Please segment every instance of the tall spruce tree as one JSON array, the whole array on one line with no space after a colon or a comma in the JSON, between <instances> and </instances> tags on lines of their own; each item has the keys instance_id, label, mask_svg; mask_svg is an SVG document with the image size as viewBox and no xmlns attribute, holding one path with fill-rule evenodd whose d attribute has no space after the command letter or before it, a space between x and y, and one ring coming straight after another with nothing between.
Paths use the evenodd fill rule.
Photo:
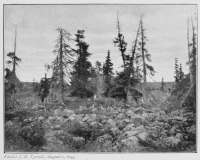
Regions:
<instances>
[{"instance_id":1,"label":"tall spruce tree","mask_svg":"<svg viewBox=\"0 0 200 160\"><path fill-rule=\"evenodd\" d=\"M111 87L111 80L113 73L113 62L112 64L110 56L110 52L108 49L108 51L105 63L104 62L103 69L104 80L105 86L105 90L104 94L106 97L109 96L109 92Z\"/></svg>"},{"instance_id":2,"label":"tall spruce tree","mask_svg":"<svg viewBox=\"0 0 200 160\"><path fill-rule=\"evenodd\" d=\"M127 42L125 40L124 36L121 32L120 24L119 19L117 14L117 35L117 36L114 40L114 42L113 40L114 45L118 47L120 52L121 52L122 62L123 60L123 67L125 71L126 63L126 58L127 60L126 56L125 51L126 53L127 46Z\"/></svg>"},{"instance_id":3,"label":"tall spruce tree","mask_svg":"<svg viewBox=\"0 0 200 160\"><path fill-rule=\"evenodd\" d=\"M20 61L21 63L21 59L19 57L18 58L16 54L17 42L17 31L15 27L15 31L14 46L14 51L12 52L10 52L6 55L10 58L9 59L7 62L8 65L12 65L12 72L16 77L16 67L19 63Z\"/></svg>"},{"instance_id":4,"label":"tall spruce tree","mask_svg":"<svg viewBox=\"0 0 200 160\"><path fill-rule=\"evenodd\" d=\"M197 48L197 31L195 26L193 22L193 19L191 19L191 23L192 31L191 37L190 37L189 30L190 26L189 28L189 22L190 22L188 18L187 32L187 36L188 50L188 62L190 74L190 81L193 86L196 82L196 64ZM191 38L191 41L190 39Z\"/></svg>"},{"instance_id":5,"label":"tall spruce tree","mask_svg":"<svg viewBox=\"0 0 200 160\"><path fill-rule=\"evenodd\" d=\"M114 80L114 85L112 89L111 90L111 95L112 97L125 98L126 100L126 92L129 82L129 72L130 56L128 55L126 55L127 43L125 40L124 36L121 32L120 24L118 14L117 16L117 35L113 42L115 46L117 46L121 54L123 65L123 71L117 73L117 75Z\"/></svg>"},{"instance_id":6,"label":"tall spruce tree","mask_svg":"<svg viewBox=\"0 0 200 160\"><path fill-rule=\"evenodd\" d=\"M147 37L145 35L145 30L143 26L143 21L141 17L140 22L140 31L141 39L139 43L141 52L142 61L143 69L142 68L143 76L143 82L146 83L147 79L147 73L149 70L150 74L150 75L154 75L155 71L153 67L154 66L149 65L148 62L151 62L151 54L149 54L147 49L146 48Z\"/></svg>"},{"instance_id":7,"label":"tall spruce tree","mask_svg":"<svg viewBox=\"0 0 200 160\"><path fill-rule=\"evenodd\" d=\"M73 79L72 86L73 84L73 90L72 95L75 96L82 97L80 98L92 96L93 93L87 88L88 79L91 75L91 74L90 70L92 66L90 62L89 63L88 58L91 54L88 52L88 48L89 46L84 40L84 30L78 30L76 34L75 33L76 38L75 40L77 48L78 49L74 51L77 53L78 58L74 66Z\"/></svg>"},{"instance_id":8,"label":"tall spruce tree","mask_svg":"<svg viewBox=\"0 0 200 160\"><path fill-rule=\"evenodd\" d=\"M53 52L56 54L56 57L52 64L53 72L52 78L57 81L58 87L60 92L60 96L61 96L59 99L60 103L64 103L64 89L67 82L67 81L64 80L68 79L69 82L70 77L70 73L72 69L72 65L74 62L74 54L73 50L70 46L71 36L65 29L59 27L58 29L57 27L58 34L57 43Z\"/></svg>"},{"instance_id":9,"label":"tall spruce tree","mask_svg":"<svg viewBox=\"0 0 200 160\"><path fill-rule=\"evenodd\" d=\"M17 76L16 73L16 67L21 61L21 59L16 55L17 37L17 31L15 27L14 49L14 51L7 54L8 60L6 62L9 66L9 68L6 68L6 77L5 75L6 82L5 87L6 93L6 97L5 101L6 105L6 109L11 107L12 106L14 108L17 101L16 102L15 93L16 93L18 89L20 89L22 85L21 85L20 81ZM9 69L11 65L12 69Z\"/></svg>"},{"instance_id":10,"label":"tall spruce tree","mask_svg":"<svg viewBox=\"0 0 200 160\"><path fill-rule=\"evenodd\" d=\"M192 23L192 44L191 59L191 76L192 74L191 79L191 83L192 85L196 84L196 64L197 48L197 35L196 31L197 32L195 27L193 23L193 20Z\"/></svg>"}]
</instances>

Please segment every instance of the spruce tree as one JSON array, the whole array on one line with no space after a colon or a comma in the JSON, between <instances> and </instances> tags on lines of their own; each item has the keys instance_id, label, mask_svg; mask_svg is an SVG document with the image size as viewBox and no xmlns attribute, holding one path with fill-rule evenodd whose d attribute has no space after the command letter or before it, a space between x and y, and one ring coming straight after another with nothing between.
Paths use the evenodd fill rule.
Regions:
<instances>
[{"instance_id":1,"label":"spruce tree","mask_svg":"<svg viewBox=\"0 0 200 160\"><path fill-rule=\"evenodd\" d=\"M139 43L141 52L142 62L143 68L142 70L143 74L143 78L144 84L147 80L147 73L149 70L150 74L150 75L154 75L155 71L153 67L153 66L150 65L146 62L151 62L151 54L149 54L147 49L146 48L147 37L145 35L145 30L143 26L143 21L141 17L140 24L140 26L141 30L140 28L141 41Z\"/></svg>"},{"instance_id":2,"label":"spruce tree","mask_svg":"<svg viewBox=\"0 0 200 160\"><path fill-rule=\"evenodd\" d=\"M6 96L6 105L10 103L12 103L12 107L15 107L16 100L15 95L16 91L22 87L22 85L16 74L16 67L21 61L21 60L16 54L17 38L17 31L15 28L14 48L14 51L7 54L8 60L6 62L9 66L9 68L11 64L12 68L13 69L10 69L6 68L6 72L7 72L5 77L6 79L6 91L8 96ZM9 101L11 102L8 102Z\"/></svg>"},{"instance_id":3,"label":"spruce tree","mask_svg":"<svg viewBox=\"0 0 200 160\"><path fill-rule=\"evenodd\" d=\"M58 28L57 30L58 32L57 45L56 43L55 50L53 51L56 55L56 57L52 64L53 72L52 78L57 81L59 90L60 90L60 96L61 96L59 100L62 103L64 103L64 90L66 82L65 79L70 79L70 74L74 60L74 55L73 50L70 45L70 40L71 40L70 36L72 36L66 30L62 28Z\"/></svg>"},{"instance_id":4,"label":"spruce tree","mask_svg":"<svg viewBox=\"0 0 200 160\"><path fill-rule=\"evenodd\" d=\"M14 47L14 51L12 52L10 52L6 55L10 58L9 59L7 62L8 65L12 65L12 73L17 80L16 73L16 67L21 61L21 59L16 55L17 41L17 31L15 28L15 32Z\"/></svg>"},{"instance_id":5,"label":"spruce tree","mask_svg":"<svg viewBox=\"0 0 200 160\"><path fill-rule=\"evenodd\" d=\"M123 60L123 67L125 71L126 63L126 59L127 59L125 54L127 47L127 42L125 40L124 36L121 32L120 24L119 19L117 14L117 35L117 36L114 40L114 42L113 40L114 45L118 47L120 52L121 52L122 62Z\"/></svg>"},{"instance_id":6,"label":"spruce tree","mask_svg":"<svg viewBox=\"0 0 200 160\"><path fill-rule=\"evenodd\" d=\"M191 79L191 83L192 85L196 84L196 64L197 48L197 35L196 31L197 32L195 27L193 23L193 20L192 23L192 43L191 58L191 76L192 74Z\"/></svg>"},{"instance_id":7,"label":"spruce tree","mask_svg":"<svg viewBox=\"0 0 200 160\"><path fill-rule=\"evenodd\" d=\"M106 87L105 88L104 96L105 94L106 98L109 94L109 92L111 85L111 80L113 73L113 62L112 64L110 56L110 52L108 49L108 51L105 63L104 63L103 68L104 82Z\"/></svg>"},{"instance_id":8,"label":"spruce tree","mask_svg":"<svg viewBox=\"0 0 200 160\"><path fill-rule=\"evenodd\" d=\"M21 59L15 55L15 52L10 52L6 55L9 57L9 61L8 59L7 64L11 65L10 64L12 65L12 71L15 75L16 73L15 74L16 70L16 66L20 63L18 62L21 62Z\"/></svg>"},{"instance_id":9,"label":"spruce tree","mask_svg":"<svg viewBox=\"0 0 200 160\"><path fill-rule=\"evenodd\" d=\"M192 32L191 36L192 40L190 40L189 27L189 20L188 18L187 34L188 51L188 62L190 74L190 79L191 85L194 85L196 82L196 64L197 48L197 30L193 23L193 19L191 19L192 27Z\"/></svg>"},{"instance_id":10,"label":"spruce tree","mask_svg":"<svg viewBox=\"0 0 200 160\"><path fill-rule=\"evenodd\" d=\"M88 59L88 58L91 54L88 52L88 48L89 46L84 40L84 30L78 30L76 34L75 33L76 38L75 40L77 48L75 51L78 57L77 61L75 62L73 76L73 90L72 95L77 96L82 98L92 96L93 93L87 88L88 79L91 75L91 74L90 70L92 66Z\"/></svg>"}]
</instances>

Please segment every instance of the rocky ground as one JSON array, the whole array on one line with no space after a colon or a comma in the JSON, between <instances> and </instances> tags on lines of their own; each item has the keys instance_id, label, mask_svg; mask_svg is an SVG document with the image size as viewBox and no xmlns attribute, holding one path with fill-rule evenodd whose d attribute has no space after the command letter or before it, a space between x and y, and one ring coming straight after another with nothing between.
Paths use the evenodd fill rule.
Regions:
<instances>
[{"instance_id":1,"label":"rocky ground","mask_svg":"<svg viewBox=\"0 0 200 160\"><path fill-rule=\"evenodd\" d=\"M17 98L18 102L16 108L6 113L5 118L5 151L29 151L52 152L196 152L196 128L194 111L190 112L186 112L184 108L177 107L178 102L186 97L187 93L186 89L173 95L168 93L155 90L148 94L149 104L129 105L115 99L107 98L98 99L94 101L90 99L79 99L71 97L67 98L64 106L56 102L52 102L47 104L41 104L37 96L28 90L20 93Z\"/></svg>"},{"instance_id":2,"label":"rocky ground","mask_svg":"<svg viewBox=\"0 0 200 160\"><path fill-rule=\"evenodd\" d=\"M146 105L134 106L122 104L106 106L95 102L88 106L80 106L73 110L66 106L49 104L45 105L37 104L33 105L32 108L27 109L26 115L21 121L18 119L6 121L6 127L18 126L19 128L18 134L35 150L45 152L88 152L137 152L168 151L185 150L181 143L185 138L181 128L186 120L180 111L175 111L169 115L163 111L156 107L148 106ZM195 132L195 126L191 127L192 132Z\"/></svg>"}]
</instances>

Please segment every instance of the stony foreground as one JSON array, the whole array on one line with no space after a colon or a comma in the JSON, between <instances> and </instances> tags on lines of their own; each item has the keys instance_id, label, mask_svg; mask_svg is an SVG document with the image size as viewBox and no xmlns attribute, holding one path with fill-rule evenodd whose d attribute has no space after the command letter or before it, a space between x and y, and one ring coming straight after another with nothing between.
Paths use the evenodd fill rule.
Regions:
<instances>
[{"instance_id":1,"label":"stony foreground","mask_svg":"<svg viewBox=\"0 0 200 160\"><path fill-rule=\"evenodd\" d=\"M188 123L188 119L185 119L184 112L181 110L174 111L169 114L159 108L146 105L132 106L123 104L106 106L95 102L89 106L81 106L75 109L70 109L66 106L60 105L40 105L42 104L32 105L34 106L22 115L26 116L21 120L14 118L6 122L6 130L8 133L12 132L11 129L15 128L16 135L20 135L26 144L20 144L20 146L29 146L30 150L35 150L45 152L126 152L150 152L173 151L189 151L194 150L194 146L190 136L194 136L196 131L195 129L195 125L189 126ZM22 151L19 147L14 146L8 150L17 150ZM8 144L13 142L8 141Z\"/></svg>"}]
</instances>

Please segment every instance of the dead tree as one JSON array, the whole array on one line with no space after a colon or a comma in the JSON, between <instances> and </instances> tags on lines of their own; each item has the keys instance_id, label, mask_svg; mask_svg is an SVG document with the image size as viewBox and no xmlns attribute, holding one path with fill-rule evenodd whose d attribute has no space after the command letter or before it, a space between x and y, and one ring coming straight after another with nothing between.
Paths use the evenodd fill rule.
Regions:
<instances>
[{"instance_id":1,"label":"dead tree","mask_svg":"<svg viewBox=\"0 0 200 160\"><path fill-rule=\"evenodd\" d=\"M120 24L118 14L117 16L117 33L118 31L117 37L113 40L115 41L113 41L116 46L117 44L117 46L119 49L121 53L123 64L123 65L124 70L126 65L125 61L126 61L125 55L126 57L125 53L127 46L127 42L125 42L124 36L121 32Z\"/></svg>"}]
</instances>

